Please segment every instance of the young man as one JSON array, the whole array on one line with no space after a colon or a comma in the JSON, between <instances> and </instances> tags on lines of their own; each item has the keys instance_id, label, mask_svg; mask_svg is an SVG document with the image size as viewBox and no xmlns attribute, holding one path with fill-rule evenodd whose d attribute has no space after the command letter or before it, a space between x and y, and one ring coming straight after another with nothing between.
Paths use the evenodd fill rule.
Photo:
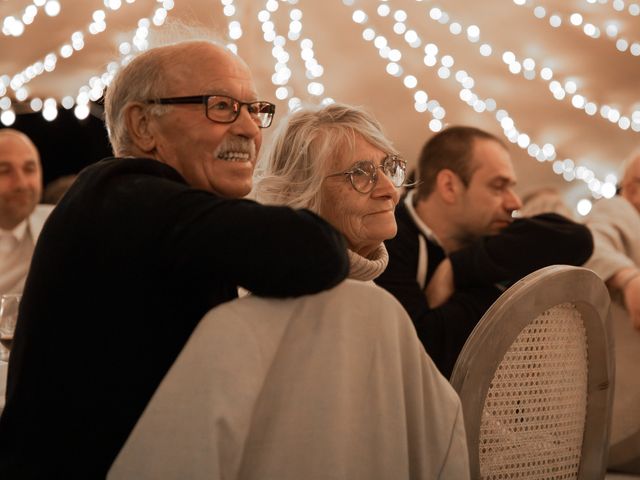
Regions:
<instances>
[{"instance_id":1,"label":"young man","mask_svg":"<svg viewBox=\"0 0 640 480\"><path fill-rule=\"evenodd\" d=\"M537 269L554 264L581 265L592 253L592 238L587 228L556 214L545 214L529 218L514 219L511 214L522 205L514 189L516 178L509 154L503 143L493 135L472 127L451 127L435 135L424 146L418 164L419 185L396 208L398 235L385 243L390 257L389 266L376 282L396 296L409 313L426 350L444 375L449 378L464 342L480 318L505 287Z\"/></svg>"}]
</instances>

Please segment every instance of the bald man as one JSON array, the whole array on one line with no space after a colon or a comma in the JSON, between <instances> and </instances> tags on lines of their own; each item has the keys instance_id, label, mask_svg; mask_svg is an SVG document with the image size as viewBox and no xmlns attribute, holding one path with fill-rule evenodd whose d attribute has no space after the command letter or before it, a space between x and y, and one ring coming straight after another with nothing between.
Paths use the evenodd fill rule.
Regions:
<instances>
[{"instance_id":1,"label":"bald man","mask_svg":"<svg viewBox=\"0 0 640 480\"><path fill-rule=\"evenodd\" d=\"M42 190L42 175L39 154L35 146L27 136L15 129L1 129L0 134L0 295L7 293L21 293L23 288L36 241L43 224L53 207L46 205L38 205Z\"/></svg>"}]
</instances>

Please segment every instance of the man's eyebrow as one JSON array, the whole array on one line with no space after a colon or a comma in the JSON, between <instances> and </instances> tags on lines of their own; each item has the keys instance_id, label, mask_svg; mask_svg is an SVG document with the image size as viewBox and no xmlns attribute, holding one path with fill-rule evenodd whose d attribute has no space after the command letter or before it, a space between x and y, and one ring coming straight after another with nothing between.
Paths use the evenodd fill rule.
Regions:
<instances>
[{"instance_id":1,"label":"man's eyebrow","mask_svg":"<svg viewBox=\"0 0 640 480\"><path fill-rule=\"evenodd\" d=\"M490 183L494 183L505 184L514 185L518 182L514 178L501 175L497 175L499 176L493 177L490 181Z\"/></svg>"},{"instance_id":2,"label":"man's eyebrow","mask_svg":"<svg viewBox=\"0 0 640 480\"><path fill-rule=\"evenodd\" d=\"M236 99L236 97L230 93L232 92L225 88L214 88L207 90L210 92L205 95L216 96L225 96ZM249 95L246 97L250 100L247 101L256 101L258 97L257 92L249 92ZM237 99L238 100L243 101L243 99Z\"/></svg>"}]
</instances>

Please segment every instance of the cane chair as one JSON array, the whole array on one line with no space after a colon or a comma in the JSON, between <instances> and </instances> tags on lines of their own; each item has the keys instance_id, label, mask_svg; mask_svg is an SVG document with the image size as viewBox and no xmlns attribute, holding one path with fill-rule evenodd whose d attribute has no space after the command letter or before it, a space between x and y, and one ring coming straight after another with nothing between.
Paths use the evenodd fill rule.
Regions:
<instances>
[{"instance_id":1,"label":"cane chair","mask_svg":"<svg viewBox=\"0 0 640 480\"><path fill-rule=\"evenodd\" d=\"M591 271L583 268L557 265L545 268L528 275L503 293L482 318L466 342L454 368L450 381L462 400L472 478L493 479L599 479L604 477L613 397L614 366L608 321L610 298L604 283Z\"/></svg>"}]
</instances>

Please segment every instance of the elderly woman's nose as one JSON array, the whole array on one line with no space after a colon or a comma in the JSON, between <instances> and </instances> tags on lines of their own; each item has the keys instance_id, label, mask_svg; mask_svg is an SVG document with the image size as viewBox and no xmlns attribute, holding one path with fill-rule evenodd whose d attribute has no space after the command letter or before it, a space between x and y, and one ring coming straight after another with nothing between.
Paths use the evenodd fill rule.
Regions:
<instances>
[{"instance_id":1,"label":"elderly woman's nose","mask_svg":"<svg viewBox=\"0 0 640 480\"><path fill-rule=\"evenodd\" d=\"M399 193L397 187L393 183L390 177L381 171L380 172L375 187L372 192L372 195L376 197L387 197L391 198L394 204L397 204L399 199Z\"/></svg>"}]
</instances>

